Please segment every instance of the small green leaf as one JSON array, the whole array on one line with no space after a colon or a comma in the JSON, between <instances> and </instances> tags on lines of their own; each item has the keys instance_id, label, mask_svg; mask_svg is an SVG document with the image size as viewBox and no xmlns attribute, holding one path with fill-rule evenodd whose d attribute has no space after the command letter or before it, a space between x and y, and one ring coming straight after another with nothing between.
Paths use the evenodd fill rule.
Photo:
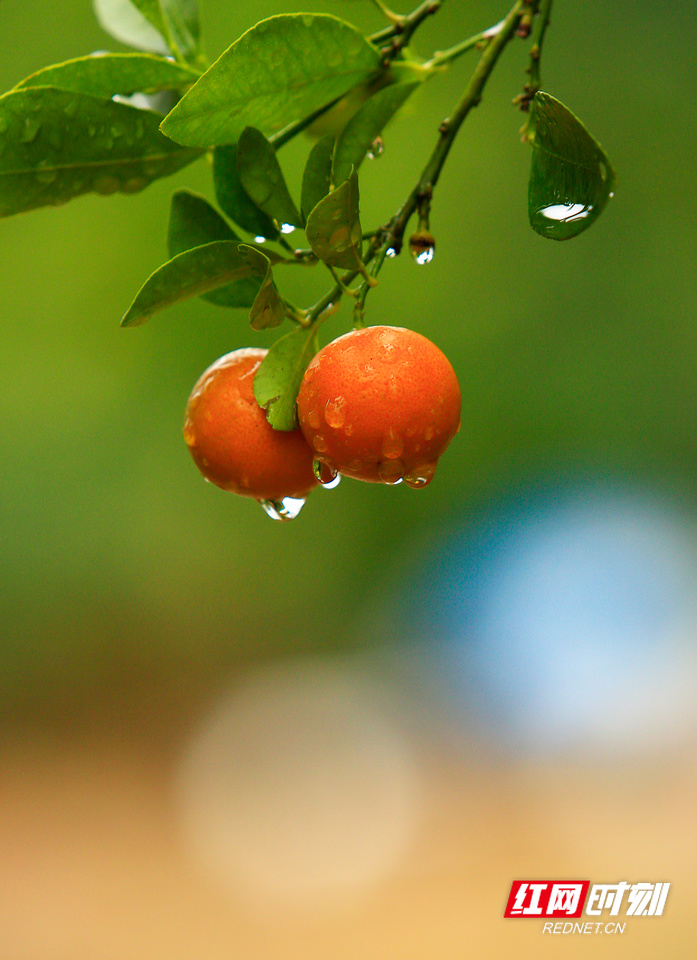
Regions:
<instances>
[{"instance_id":1,"label":"small green leaf","mask_svg":"<svg viewBox=\"0 0 697 960\"><path fill-rule=\"evenodd\" d=\"M11 91L0 98L0 216L6 216L48 205L58 205L86 193L110 194L115 192L136 193L156 179L172 174L197 158L201 151L178 148L158 131L158 114L80 93L45 86Z\"/></svg>"},{"instance_id":2,"label":"small green leaf","mask_svg":"<svg viewBox=\"0 0 697 960\"><path fill-rule=\"evenodd\" d=\"M186 250L212 242L225 240L241 242L222 216L202 197L190 191L183 189L176 192L172 195L168 231L168 251L171 258Z\"/></svg>"},{"instance_id":3,"label":"small green leaf","mask_svg":"<svg viewBox=\"0 0 697 960\"><path fill-rule=\"evenodd\" d=\"M179 55L188 61L195 61L200 53L200 28L197 0L130 0L134 5L165 40L172 53Z\"/></svg>"},{"instance_id":4,"label":"small green leaf","mask_svg":"<svg viewBox=\"0 0 697 960\"><path fill-rule=\"evenodd\" d=\"M577 236L595 221L613 195L615 184L615 174L602 147L587 131L581 122L562 103L545 93L538 92L533 100L531 126L534 132L532 143L533 150L528 191L528 208L530 223L534 230L546 238L564 240Z\"/></svg>"},{"instance_id":5,"label":"small green leaf","mask_svg":"<svg viewBox=\"0 0 697 960\"><path fill-rule=\"evenodd\" d=\"M296 226L301 225L301 217L291 197L273 147L260 131L252 127L247 127L243 132L238 143L238 167L243 188L255 205L281 226L285 224Z\"/></svg>"},{"instance_id":6,"label":"small green leaf","mask_svg":"<svg viewBox=\"0 0 697 960\"><path fill-rule=\"evenodd\" d=\"M143 323L154 313L187 298L203 294L220 286L254 276L254 271L239 251L239 243L232 241L215 241L180 253L157 269L147 280L137 295L121 322L121 326L135 326ZM254 300L253 296L235 305L250 307Z\"/></svg>"},{"instance_id":7,"label":"small green leaf","mask_svg":"<svg viewBox=\"0 0 697 960\"><path fill-rule=\"evenodd\" d=\"M166 117L162 125L163 132L179 143L206 147L237 142L245 127L254 126L268 136L333 101L381 69L380 53L353 26L331 15L313 14L287 14L263 20L240 37L210 68Z\"/></svg>"},{"instance_id":8,"label":"small green leaf","mask_svg":"<svg viewBox=\"0 0 697 960\"><path fill-rule=\"evenodd\" d=\"M93 0L94 11L100 26L113 37L123 44L142 50L152 51L161 54L169 54L169 48L162 36L134 5L128 0Z\"/></svg>"},{"instance_id":9,"label":"small green leaf","mask_svg":"<svg viewBox=\"0 0 697 960\"><path fill-rule=\"evenodd\" d=\"M172 196L168 234L168 250L170 259L187 250L216 241L234 241L239 243L239 239L221 215L203 198L187 190L179 190ZM256 278L250 277L211 290L203 294L204 299L219 306L232 307L246 306L254 301L259 286Z\"/></svg>"},{"instance_id":10,"label":"small green leaf","mask_svg":"<svg viewBox=\"0 0 697 960\"><path fill-rule=\"evenodd\" d=\"M262 277L262 282L250 311L250 322L253 329L258 330L275 327L281 324L285 318L286 313L285 308L274 282L271 264L269 258L256 247L241 244L239 249L241 254L247 261L257 275Z\"/></svg>"},{"instance_id":11,"label":"small green leaf","mask_svg":"<svg viewBox=\"0 0 697 960\"><path fill-rule=\"evenodd\" d=\"M309 155L304 169L301 192L301 212L305 223L313 208L331 191L331 175L334 146L334 135L329 135L316 142Z\"/></svg>"},{"instance_id":12,"label":"small green leaf","mask_svg":"<svg viewBox=\"0 0 697 960\"><path fill-rule=\"evenodd\" d=\"M414 90L421 85L421 80L404 83L394 83L378 91L367 100L351 119L341 133L337 141L332 170L332 179L334 183L341 183L349 176L352 167L358 169L376 138Z\"/></svg>"},{"instance_id":13,"label":"small green leaf","mask_svg":"<svg viewBox=\"0 0 697 960\"><path fill-rule=\"evenodd\" d=\"M257 207L245 191L240 178L237 155L237 144L216 147L213 152L213 175L216 197L221 208L240 228L255 236L261 236L268 239L277 239L279 230L270 217Z\"/></svg>"},{"instance_id":14,"label":"small green leaf","mask_svg":"<svg viewBox=\"0 0 697 960\"><path fill-rule=\"evenodd\" d=\"M306 369L310 361L317 351L316 329L297 326L289 333L280 338L272 345L257 371L254 380L254 393L258 404L267 410L267 419L274 429L289 431L297 428L296 398Z\"/></svg>"},{"instance_id":15,"label":"small green leaf","mask_svg":"<svg viewBox=\"0 0 697 960\"><path fill-rule=\"evenodd\" d=\"M365 271L361 261L362 235L358 205L359 201L358 178L356 171L352 170L350 177L317 204L310 213L305 230L308 241L314 253L328 265L344 269Z\"/></svg>"},{"instance_id":16,"label":"small green leaf","mask_svg":"<svg viewBox=\"0 0 697 960\"><path fill-rule=\"evenodd\" d=\"M163 57L142 53L93 55L77 58L39 70L16 85L15 90L40 86L48 86L85 93L101 98L111 98L114 94L129 95L138 92L146 94L169 89L173 90L189 86L195 82L200 74L191 69Z\"/></svg>"}]
</instances>

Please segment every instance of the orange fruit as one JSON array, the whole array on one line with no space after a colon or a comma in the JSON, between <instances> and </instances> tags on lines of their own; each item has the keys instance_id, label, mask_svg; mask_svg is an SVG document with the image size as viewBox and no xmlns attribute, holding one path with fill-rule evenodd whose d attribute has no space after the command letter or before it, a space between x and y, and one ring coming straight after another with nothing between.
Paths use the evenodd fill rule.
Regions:
<instances>
[{"instance_id":1,"label":"orange fruit","mask_svg":"<svg viewBox=\"0 0 697 960\"><path fill-rule=\"evenodd\" d=\"M433 477L438 460L460 427L461 394L456 374L445 356L427 337L402 327L372 326L345 334L324 347L311 361L304 375L297 401L300 429L329 477L335 472L364 481L393 484L401 480L415 488L426 486Z\"/></svg>"},{"instance_id":2,"label":"orange fruit","mask_svg":"<svg viewBox=\"0 0 697 960\"><path fill-rule=\"evenodd\" d=\"M194 461L205 478L222 489L259 500L280 501L287 497L303 498L318 484L312 469L313 453L299 429L289 432L274 430L267 420L265 412L257 403L253 391L254 376L267 351L260 348L243 348L222 356L203 373L195 385L187 403L184 428L184 437Z\"/></svg>"}]
</instances>

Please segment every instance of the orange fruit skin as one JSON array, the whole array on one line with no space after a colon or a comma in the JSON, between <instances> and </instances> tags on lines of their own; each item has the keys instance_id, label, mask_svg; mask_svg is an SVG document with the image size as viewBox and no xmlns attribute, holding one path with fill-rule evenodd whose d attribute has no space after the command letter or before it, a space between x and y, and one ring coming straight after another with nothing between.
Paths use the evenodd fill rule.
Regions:
<instances>
[{"instance_id":1,"label":"orange fruit skin","mask_svg":"<svg viewBox=\"0 0 697 960\"><path fill-rule=\"evenodd\" d=\"M254 376L267 351L259 348L243 348L222 356L204 372L194 386L186 407L184 437L194 461L206 479L225 490L256 499L279 501L286 497L303 498L318 484L312 468L313 454L299 429L290 432L274 430L266 419L266 414L256 401L253 391Z\"/></svg>"},{"instance_id":2,"label":"orange fruit skin","mask_svg":"<svg viewBox=\"0 0 697 960\"><path fill-rule=\"evenodd\" d=\"M372 326L345 334L324 347L311 361L303 378L297 402L300 427L316 458L329 468L349 477L370 482L395 483L403 479L410 487L424 487L431 481L439 458L460 428L461 394L456 374L444 354L427 337L402 327Z\"/></svg>"}]
</instances>

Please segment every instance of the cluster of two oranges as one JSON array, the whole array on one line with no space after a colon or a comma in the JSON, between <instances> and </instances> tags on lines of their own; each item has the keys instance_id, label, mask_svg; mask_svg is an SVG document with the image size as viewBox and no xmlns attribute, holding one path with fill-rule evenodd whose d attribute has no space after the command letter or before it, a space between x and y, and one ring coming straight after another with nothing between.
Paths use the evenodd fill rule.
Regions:
<instances>
[{"instance_id":1,"label":"cluster of two oranges","mask_svg":"<svg viewBox=\"0 0 697 960\"><path fill-rule=\"evenodd\" d=\"M444 354L426 337L402 327L374 326L347 332L320 350L308 366L297 398L298 428L292 431L273 430L253 394L253 380L267 350L247 347L223 356L202 374L190 395L183 434L196 463L204 477L221 488L262 501L280 502L287 498L304 499L316 484L329 482L339 474L365 481L392 484L402 481L414 488L426 486L432 480L438 460L460 427L460 390L455 372Z\"/></svg>"}]
</instances>

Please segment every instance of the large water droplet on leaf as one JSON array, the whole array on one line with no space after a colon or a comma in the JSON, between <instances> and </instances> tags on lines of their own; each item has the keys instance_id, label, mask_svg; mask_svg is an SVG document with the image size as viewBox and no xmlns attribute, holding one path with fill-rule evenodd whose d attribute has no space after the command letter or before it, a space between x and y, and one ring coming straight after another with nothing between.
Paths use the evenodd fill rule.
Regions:
<instances>
[{"instance_id":1,"label":"large water droplet on leaf","mask_svg":"<svg viewBox=\"0 0 697 960\"><path fill-rule=\"evenodd\" d=\"M613 194L615 182L615 174L602 147L588 132L580 121L562 103L545 93L537 92L533 102L531 124L534 134L532 141L533 150L528 193L528 207L530 223L534 230L546 238L564 240L578 235L596 220Z\"/></svg>"}]
</instances>

